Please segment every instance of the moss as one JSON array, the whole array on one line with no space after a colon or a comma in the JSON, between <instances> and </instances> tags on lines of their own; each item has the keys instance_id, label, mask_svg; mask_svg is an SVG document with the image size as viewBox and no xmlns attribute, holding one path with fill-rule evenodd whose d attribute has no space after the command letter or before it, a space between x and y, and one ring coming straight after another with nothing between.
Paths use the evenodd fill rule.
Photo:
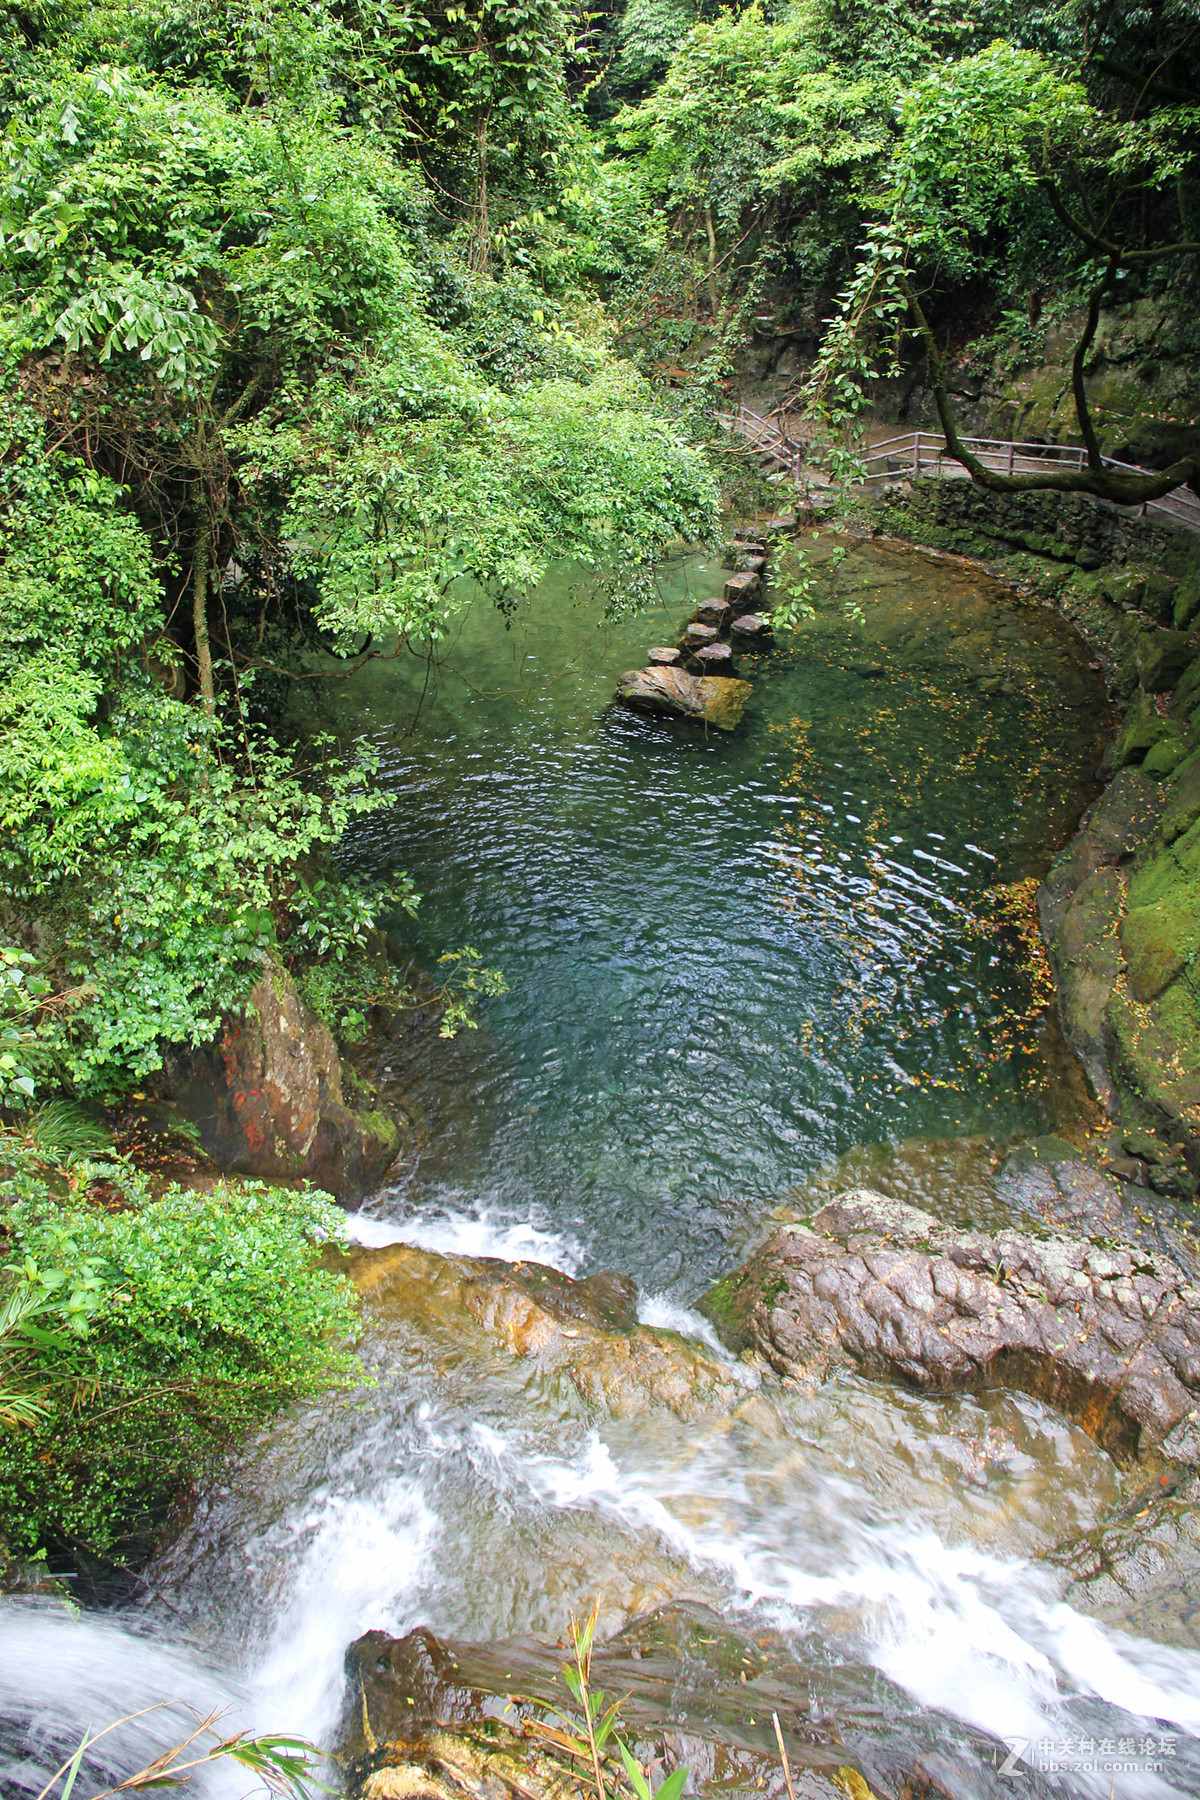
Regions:
<instances>
[{"instance_id":1,"label":"moss","mask_svg":"<svg viewBox=\"0 0 1200 1800\"><path fill-rule=\"evenodd\" d=\"M1125 726L1112 749L1111 764L1114 769L1120 769L1128 764L1142 761L1146 754L1165 735L1182 735L1182 727L1159 714L1150 696L1140 691L1126 719Z\"/></svg>"},{"instance_id":2,"label":"moss","mask_svg":"<svg viewBox=\"0 0 1200 1800\"><path fill-rule=\"evenodd\" d=\"M1200 1146L1200 1000L1191 968L1176 977L1161 995L1147 1005L1138 1004L1129 995L1117 992L1108 1005L1107 1018L1113 1041L1112 1072L1127 1117L1154 1125L1166 1124L1172 1135L1178 1131L1185 1140Z\"/></svg>"},{"instance_id":3,"label":"moss","mask_svg":"<svg viewBox=\"0 0 1200 1800\"><path fill-rule=\"evenodd\" d=\"M382 1110L356 1110L354 1114L364 1129L378 1140L389 1154L394 1155L399 1148L400 1134L396 1121Z\"/></svg>"},{"instance_id":4,"label":"moss","mask_svg":"<svg viewBox=\"0 0 1200 1800\"><path fill-rule=\"evenodd\" d=\"M1200 913L1195 908L1168 900L1132 908L1126 915L1120 926L1121 945L1128 965L1129 990L1135 1000L1148 1001L1160 994L1186 965L1200 943Z\"/></svg>"},{"instance_id":5,"label":"moss","mask_svg":"<svg viewBox=\"0 0 1200 1800\"><path fill-rule=\"evenodd\" d=\"M1190 732L1182 731L1174 732L1169 729L1174 721L1166 721L1167 729L1146 754L1142 767L1145 773L1156 776L1169 776L1187 757L1194 745Z\"/></svg>"},{"instance_id":6,"label":"moss","mask_svg":"<svg viewBox=\"0 0 1200 1800\"><path fill-rule=\"evenodd\" d=\"M719 1279L697 1304L697 1310L710 1320L722 1342L732 1351L738 1353L751 1347L752 1341L744 1321L746 1306L740 1294L751 1272L748 1268Z\"/></svg>"}]
</instances>

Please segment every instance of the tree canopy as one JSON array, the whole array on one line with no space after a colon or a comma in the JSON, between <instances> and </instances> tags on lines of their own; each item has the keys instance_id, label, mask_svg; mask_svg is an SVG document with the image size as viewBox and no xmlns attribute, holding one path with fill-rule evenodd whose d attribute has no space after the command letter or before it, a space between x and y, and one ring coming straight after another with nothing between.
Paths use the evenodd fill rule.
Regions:
<instances>
[{"instance_id":1,"label":"tree canopy","mask_svg":"<svg viewBox=\"0 0 1200 1800\"><path fill-rule=\"evenodd\" d=\"M5 531L0 563L0 867L7 936L36 945L63 1005L47 1017L69 1083L102 1094L144 1074L166 1042L206 1037L262 959L304 941L304 898L353 814L373 804L370 759L284 738L286 685L383 656L428 652L468 594L504 606L567 558L606 592L636 598L665 545L715 531L718 488L704 448L705 418L760 328L804 350L809 403L834 426L850 430L884 374L922 356L950 448L985 485L1075 486L1129 505L1197 479L1197 432L1181 423L1178 455L1141 478L1109 471L1088 398L1089 358L1103 311L1187 291L1197 251L1200 18L1193 0L1113 7L1102 0L800 0L770 7L648 0L575 15L558 0L479 0L423 7L394 0L252 0L233 10L202 0L35 0L0 7L0 503ZM1076 319L1073 388L1084 468L1003 477L976 464L960 437L946 361L949 338L1021 326L1041 306ZM359 921L371 897L347 895L346 919Z\"/></svg>"}]
</instances>

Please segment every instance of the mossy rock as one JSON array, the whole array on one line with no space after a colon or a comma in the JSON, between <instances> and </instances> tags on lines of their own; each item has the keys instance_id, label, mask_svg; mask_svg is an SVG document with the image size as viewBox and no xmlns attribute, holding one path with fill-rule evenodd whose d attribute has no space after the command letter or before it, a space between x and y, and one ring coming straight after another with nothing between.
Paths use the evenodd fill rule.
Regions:
<instances>
[{"instance_id":1,"label":"mossy rock","mask_svg":"<svg viewBox=\"0 0 1200 1800\"><path fill-rule=\"evenodd\" d=\"M1190 712L1195 704L1200 701L1200 657L1196 657L1180 676L1173 700L1173 711Z\"/></svg>"},{"instance_id":2,"label":"mossy rock","mask_svg":"<svg viewBox=\"0 0 1200 1800\"><path fill-rule=\"evenodd\" d=\"M365 1110L356 1108L354 1111L359 1123L379 1144L390 1160L394 1158L400 1147L401 1135L397 1120L379 1109Z\"/></svg>"},{"instance_id":3,"label":"mossy rock","mask_svg":"<svg viewBox=\"0 0 1200 1800\"><path fill-rule=\"evenodd\" d=\"M1135 648L1136 664L1140 683L1148 693L1165 693L1175 687L1186 670L1193 657L1193 647L1187 634L1180 631L1146 631L1139 635Z\"/></svg>"},{"instance_id":4,"label":"mossy rock","mask_svg":"<svg viewBox=\"0 0 1200 1800\"><path fill-rule=\"evenodd\" d=\"M1105 573L1100 579L1100 587L1104 597L1112 603L1126 609L1135 609L1140 606L1145 589L1145 577L1142 572L1118 569Z\"/></svg>"},{"instance_id":5,"label":"mossy rock","mask_svg":"<svg viewBox=\"0 0 1200 1800\"><path fill-rule=\"evenodd\" d=\"M1188 832L1200 819L1200 751L1194 751L1175 771L1170 788L1170 793L1160 827L1160 834L1165 843L1171 843Z\"/></svg>"},{"instance_id":6,"label":"mossy rock","mask_svg":"<svg viewBox=\"0 0 1200 1800\"><path fill-rule=\"evenodd\" d=\"M1173 622L1178 629L1185 629L1192 625L1200 613L1200 561L1189 569L1175 591L1173 610Z\"/></svg>"},{"instance_id":7,"label":"mossy rock","mask_svg":"<svg viewBox=\"0 0 1200 1800\"><path fill-rule=\"evenodd\" d=\"M1188 756L1194 747L1194 736L1188 728L1174 729L1178 721L1170 720L1165 721L1166 729L1147 753L1141 765L1145 773L1160 777L1169 776Z\"/></svg>"},{"instance_id":8,"label":"mossy rock","mask_svg":"<svg viewBox=\"0 0 1200 1800\"><path fill-rule=\"evenodd\" d=\"M1158 571L1150 571L1144 577L1141 604L1147 612L1165 624L1173 620L1174 604L1177 585L1171 578Z\"/></svg>"},{"instance_id":9,"label":"mossy rock","mask_svg":"<svg viewBox=\"0 0 1200 1800\"><path fill-rule=\"evenodd\" d=\"M1184 968L1200 943L1200 909L1169 900L1131 909L1120 925L1121 944L1127 962L1129 992L1134 1001L1145 1002L1156 998Z\"/></svg>"},{"instance_id":10,"label":"mossy rock","mask_svg":"<svg viewBox=\"0 0 1200 1800\"><path fill-rule=\"evenodd\" d=\"M1170 847L1162 849L1131 875L1128 886L1127 910L1162 903L1200 911L1200 821L1176 838Z\"/></svg>"},{"instance_id":11,"label":"mossy rock","mask_svg":"<svg viewBox=\"0 0 1200 1800\"><path fill-rule=\"evenodd\" d=\"M723 1344L733 1352L740 1353L752 1346L753 1340L746 1322L746 1316L758 1295L757 1287L748 1294L745 1289L748 1270L744 1270L721 1278L697 1303L696 1310L710 1320Z\"/></svg>"},{"instance_id":12,"label":"mossy rock","mask_svg":"<svg viewBox=\"0 0 1200 1800\"><path fill-rule=\"evenodd\" d=\"M1127 716L1125 726L1112 749L1111 760L1113 768L1119 769L1131 763L1141 762L1149 751L1169 730L1169 721L1159 714L1149 694L1141 690Z\"/></svg>"},{"instance_id":13,"label":"mossy rock","mask_svg":"<svg viewBox=\"0 0 1200 1800\"><path fill-rule=\"evenodd\" d=\"M1140 1004L1124 993L1113 994L1106 1015L1112 1043L1111 1070L1128 1117L1166 1128L1173 1140L1188 1143L1191 1156L1200 1152L1200 1001L1190 968L1179 975L1152 1003Z\"/></svg>"}]
</instances>

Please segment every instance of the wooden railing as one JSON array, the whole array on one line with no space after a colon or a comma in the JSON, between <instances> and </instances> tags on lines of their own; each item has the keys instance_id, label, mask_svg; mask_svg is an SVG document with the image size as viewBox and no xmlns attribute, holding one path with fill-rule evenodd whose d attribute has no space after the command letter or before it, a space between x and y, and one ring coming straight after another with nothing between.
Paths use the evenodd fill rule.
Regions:
<instances>
[{"instance_id":1,"label":"wooden railing","mask_svg":"<svg viewBox=\"0 0 1200 1800\"><path fill-rule=\"evenodd\" d=\"M870 485L923 477L969 479L967 470L947 451L944 438L939 433L915 431L862 447L859 453L864 471L859 479ZM746 440L752 453L772 470L772 480L792 480L798 489L805 484L806 442L791 433L787 416L779 412L765 418L742 405L735 414L718 415L727 429ZM1087 455L1081 447L969 437L962 440L965 447L986 467L1007 474L1044 471L1048 466L1084 469ZM1156 515L1188 530L1200 532L1200 497L1182 488L1159 499L1142 503L1137 510L1142 515ZM1104 467L1140 475L1154 472L1105 456Z\"/></svg>"}]
</instances>

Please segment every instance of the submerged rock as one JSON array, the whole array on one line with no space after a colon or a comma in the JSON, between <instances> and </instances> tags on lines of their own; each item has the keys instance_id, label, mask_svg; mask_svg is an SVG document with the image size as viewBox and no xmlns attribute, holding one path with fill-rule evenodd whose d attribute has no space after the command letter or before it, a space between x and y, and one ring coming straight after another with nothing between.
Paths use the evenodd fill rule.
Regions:
<instances>
[{"instance_id":1,"label":"submerged rock","mask_svg":"<svg viewBox=\"0 0 1200 1800\"><path fill-rule=\"evenodd\" d=\"M779 1717L800 1800L867 1800L903 1792L912 1800L975 1800L1004 1790L989 1780L1008 1748L957 1721L918 1709L886 1679L846 1664L805 1668L781 1635L769 1630L743 1633L703 1605L679 1602L639 1614L593 1652L593 1686L620 1701L620 1734L654 1770L656 1783L679 1762L690 1768L689 1792L750 1793L779 1784L773 1719ZM580 1794L578 1767L538 1725L562 1720L564 1647L528 1637L485 1646L442 1640L422 1627L399 1639L375 1630L358 1639L347 1652L347 1705L340 1746L351 1770L351 1792L369 1800L560 1800ZM1035 1776L1029 1793L1046 1792ZM620 1786L614 1758L612 1792Z\"/></svg>"},{"instance_id":2,"label":"submerged rock","mask_svg":"<svg viewBox=\"0 0 1200 1800\"><path fill-rule=\"evenodd\" d=\"M1139 1495L1103 1523L1054 1552L1048 1560L1069 1572L1073 1582L1065 1598L1074 1606L1136 1636L1200 1651L1200 1475L1189 1473Z\"/></svg>"},{"instance_id":3,"label":"submerged rock","mask_svg":"<svg viewBox=\"0 0 1200 1800\"><path fill-rule=\"evenodd\" d=\"M204 1151L221 1170L262 1177L304 1177L342 1199L357 1199L378 1183L397 1155L401 1140L396 1122L381 1112L359 1113L344 1105L340 1057L329 1029L306 1007L289 975L274 967L264 973L241 1009L226 1017L213 1044L198 1048L178 1047L169 1052L165 1064L167 1085L180 1113L197 1126Z\"/></svg>"},{"instance_id":4,"label":"submerged rock","mask_svg":"<svg viewBox=\"0 0 1200 1800\"><path fill-rule=\"evenodd\" d=\"M638 711L681 717L713 725L722 730L733 730L740 721L745 704L753 690L751 683L734 679L690 675L676 668L652 667L628 672L621 677L616 696L624 704Z\"/></svg>"},{"instance_id":5,"label":"submerged rock","mask_svg":"<svg viewBox=\"0 0 1200 1800\"><path fill-rule=\"evenodd\" d=\"M874 1377L897 1377L931 1392L1008 1387L1031 1394L1070 1416L1118 1461L1187 1462L1200 1454L1200 1293L1170 1258L1131 1244L1100 1245L1080 1236L1002 1230L993 1234L947 1229L928 1213L862 1189L850 1191L817 1212L810 1225L782 1228L735 1274L718 1285L702 1305L728 1342L756 1347L780 1374L816 1381L837 1365L851 1365Z\"/></svg>"}]
</instances>

